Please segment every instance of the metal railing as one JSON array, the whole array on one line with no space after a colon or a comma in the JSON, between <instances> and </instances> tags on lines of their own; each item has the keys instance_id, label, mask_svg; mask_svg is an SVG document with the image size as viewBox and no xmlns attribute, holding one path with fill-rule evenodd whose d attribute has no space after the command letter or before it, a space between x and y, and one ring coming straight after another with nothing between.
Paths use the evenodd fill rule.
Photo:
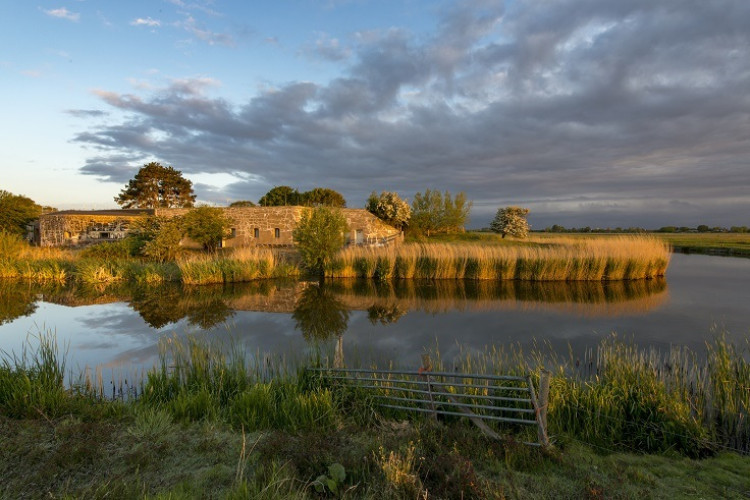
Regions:
<instances>
[{"instance_id":1,"label":"metal railing","mask_svg":"<svg viewBox=\"0 0 750 500\"><path fill-rule=\"evenodd\" d=\"M522 425L536 425L538 430L538 443L526 443L536 445L549 446L546 421L546 408L549 390L549 372L542 372L538 396L530 375L523 376L469 374L454 372L433 372L428 360L418 371L335 368L310 368L328 380L338 385L366 390L379 407L408 412L425 413L436 419L437 415L467 417L486 434L497 439L501 438L486 422Z\"/></svg>"}]
</instances>

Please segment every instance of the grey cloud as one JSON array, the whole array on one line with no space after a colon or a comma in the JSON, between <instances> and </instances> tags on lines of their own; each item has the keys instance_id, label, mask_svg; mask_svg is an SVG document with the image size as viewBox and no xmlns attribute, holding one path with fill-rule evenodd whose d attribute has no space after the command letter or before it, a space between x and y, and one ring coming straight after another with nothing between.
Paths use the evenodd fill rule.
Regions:
<instances>
[{"instance_id":1,"label":"grey cloud","mask_svg":"<svg viewBox=\"0 0 750 500\"><path fill-rule=\"evenodd\" d=\"M94 118L108 116L109 113L99 110L69 109L71 110L65 110L65 113L78 118Z\"/></svg>"},{"instance_id":2,"label":"grey cloud","mask_svg":"<svg viewBox=\"0 0 750 500\"><path fill-rule=\"evenodd\" d=\"M290 184L305 189L323 184L343 192L351 206L359 206L371 190L396 189L406 196L430 188L464 191L475 201L472 226L486 225L498 206L514 203L530 206L535 227L554 224L615 226L685 224L749 224L743 214L750 213L747 126L750 121L750 44L750 4L740 0L719 2L566 0L546 3L520 1L505 10L501 1L466 1L445 12L432 37L418 37L399 29L358 34L350 60L340 76L324 84L292 82L264 92L239 105L206 95L207 81L182 80L148 96L98 92L102 100L130 116L121 122L92 127L74 139L97 149L96 157L82 172L115 179L119 158L107 159L107 154L164 158L186 173L240 171L255 176L222 189L228 199L258 199L271 185ZM669 200L686 200L692 207L677 207ZM206 195L219 200L223 194L206 189Z\"/></svg>"}]
</instances>

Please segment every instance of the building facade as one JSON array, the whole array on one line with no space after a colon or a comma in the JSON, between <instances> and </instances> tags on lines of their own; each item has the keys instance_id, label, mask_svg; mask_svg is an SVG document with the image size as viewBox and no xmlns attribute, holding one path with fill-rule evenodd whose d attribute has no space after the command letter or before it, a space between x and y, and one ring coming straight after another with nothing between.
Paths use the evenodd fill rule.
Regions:
<instances>
[{"instance_id":1,"label":"building facade","mask_svg":"<svg viewBox=\"0 0 750 500\"><path fill-rule=\"evenodd\" d=\"M42 246L80 246L101 242L122 239L131 232L133 224L150 216L173 217L184 215L191 209L124 209L118 210L77 211L71 210L40 215L37 243ZM226 215L232 220L231 237L223 241L223 246L229 247L246 246L294 246L293 232L305 212L311 208L295 206L278 207L221 207ZM403 238L400 231L379 219L365 209L340 209L350 228L345 240L348 245L361 245L380 246L400 243ZM183 246L197 246L194 242L184 239Z\"/></svg>"}]
</instances>

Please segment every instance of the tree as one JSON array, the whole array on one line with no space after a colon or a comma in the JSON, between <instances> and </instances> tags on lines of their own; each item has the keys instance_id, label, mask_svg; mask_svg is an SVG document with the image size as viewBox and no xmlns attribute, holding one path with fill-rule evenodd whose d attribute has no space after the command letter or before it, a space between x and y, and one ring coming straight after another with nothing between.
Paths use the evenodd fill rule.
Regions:
<instances>
[{"instance_id":1,"label":"tree","mask_svg":"<svg viewBox=\"0 0 750 500\"><path fill-rule=\"evenodd\" d=\"M498 209L497 213L490 226L491 230L498 233L501 233L503 238L508 235L520 238L524 238L528 236L529 229L529 225L526 217L529 212L529 209L513 206Z\"/></svg>"},{"instance_id":2,"label":"tree","mask_svg":"<svg viewBox=\"0 0 750 500\"><path fill-rule=\"evenodd\" d=\"M296 206L301 204L301 195L297 190L287 186L276 186L269 191L259 200L258 204L261 206Z\"/></svg>"},{"instance_id":3,"label":"tree","mask_svg":"<svg viewBox=\"0 0 750 500\"><path fill-rule=\"evenodd\" d=\"M42 211L42 207L29 198L21 195L16 195L4 190L0 190L0 231L11 233L22 236L26 235L26 225L38 218Z\"/></svg>"},{"instance_id":4,"label":"tree","mask_svg":"<svg viewBox=\"0 0 750 500\"><path fill-rule=\"evenodd\" d=\"M301 204L312 207L323 206L338 208L346 208L346 202L343 196L338 192L329 188L315 188L300 195Z\"/></svg>"},{"instance_id":5,"label":"tree","mask_svg":"<svg viewBox=\"0 0 750 500\"><path fill-rule=\"evenodd\" d=\"M412 213L410 223L410 228L429 237L431 233L436 231L440 228L443 206L442 194L436 190L434 191L427 189L424 194L419 192L415 194L412 204Z\"/></svg>"},{"instance_id":6,"label":"tree","mask_svg":"<svg viewBox=\"0 0 750 500\"><path fill-rule=\"evenodd\" d=\"M446 191L443 197L443 211L441 219L441 230L447 232L463 232L469 217L470 211L473 204L471 201L468 201L464 192L459 192L452 200L450 193Z\"/></svg>"},{"instance_id":7,"label":"tree","mask_svg":"<svg viewBox=\"0 0 750 500\"><path fill-rule=\"evenodd\" d=\"M181 172L171 167L165 167L158 163L152 162L141 167L134 177L114 200L124 208L189 208L193 206L196 196L193 191L192 182L182 176Z\"/></svg>"},{"instance_id":8,"label":"tree","mask_svg":"<svg viewBox=\"0 0 750 500\"><path fill-rule=\"evenodd\" d=\"M138 221L133 229L134 237L140 239L143 243L141 250L142 254L150 258L159 262L174 261L181 252L180 243L185 234L182 225L182 219L178 217L166 218L168 217L150 217L142 221Z\"/></svg>"},{"instance_id":9,"label":"tree","mask_svg":"<svg viewBox=\"0 0 750 500\"><path fill-rule=\"evenodd\" d=\"M232 220L226 216L221 208L206 206L201 206L190 211L183 216L183 227L188 237L194 241L203 245L204 249L211 251L216 251L221 245L222 240L231 237L231 232Z\"/></svg>"},{"instance_id":10,"label":"tree","mask_svg":"<svg viewBox=\"0 0 750 500\"><path fill-rule=\"evenodd\" d=\"M317 207L305 212L293 232L293 237L305 267L322 278L326 270L330 267L337 252L343 247L345 240L344 234L348 231L346 220L340 211L326 207Z\"/></svg>"},{"instance_id":11,"label":"tree","mask_svg":"<svg viewBox=\"0 0 750 500\"><path fill-rule=\"evenodd\" d=\"M434 232L455 232L462 231L468 219L472 203L467 201L465 193L461 192L453 198L448 190L443 195L440 191L427 189L424 194L416 192L412 205L412 212L410 227L419 232L428 236Z\"/></svg>"},{"instance_id":12,"label":"tree","mask_svg":"<svg viewBox=\"0 0 750 500\"><path fill-rule=\"evenodd\" d=\"M320 284L306 287L295 304L294 312L292 316L295 321L295 325L302 333L306 340L325 340L343 335L347 330L349 317L349 310L336 296L330 288Z\"/></svg>"},{"instance_id":13,"label":"tree","mask_svg":"<svg viewBox=\"0 0 750 500\"><path fill-rule=\"evenodd\" d=\"M229 207L237 208L250 207L256 207L255 203L249 200L241 200L230 203Z\"/></svg>"},{"instance_id":14,"label":"tree","mask_svg":"<svg viewBox=\"0 0 750 500\"><path fill-rule=\"evenodd\" d=\"M411 217L411 209L408 203L400 198L396 192L382 191L379 196L373 191L368 198L366 202L365 208L379 218L398 229L402 229L407 226Z\"/></svg>"}]
</instances>

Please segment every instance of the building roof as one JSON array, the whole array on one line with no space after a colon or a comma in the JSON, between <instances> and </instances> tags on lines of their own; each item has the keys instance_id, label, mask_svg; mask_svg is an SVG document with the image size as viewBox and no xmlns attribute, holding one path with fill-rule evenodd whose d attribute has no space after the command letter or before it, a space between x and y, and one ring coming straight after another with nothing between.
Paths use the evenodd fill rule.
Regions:
<instances>
[{"instance_id":1,"label":"building roof","mask_svg":"<svg viewBox=\"0 0 750 500\"><path fill-rule=\"evenodd\" d=\"M42 216L73 215L88 215L111 216L131 216L154 215L154 209L110 209L108 210L68 210L60 211L44 214Z\"/></svg>"}]
</instances>

